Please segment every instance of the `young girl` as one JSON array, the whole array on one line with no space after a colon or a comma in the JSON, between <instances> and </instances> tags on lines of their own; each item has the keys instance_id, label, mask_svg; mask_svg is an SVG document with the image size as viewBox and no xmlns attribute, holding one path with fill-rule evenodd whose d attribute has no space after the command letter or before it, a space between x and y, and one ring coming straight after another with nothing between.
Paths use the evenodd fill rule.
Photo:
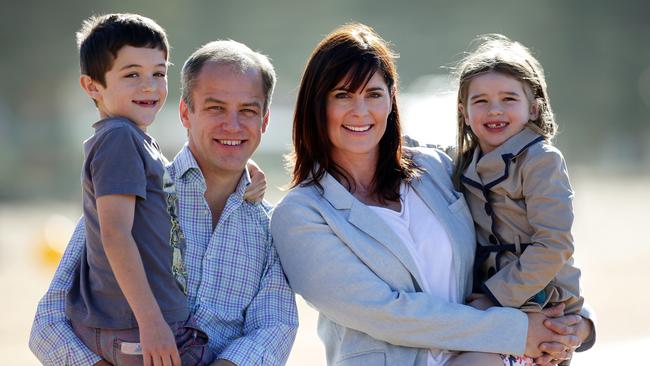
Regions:
<instances>
[{"instance_id":1,"label":"young girl","mask_svg":"<svg viewBox=\"0 0 650 366\"><path fill-rule=\"evenodd\" d=\"M538 312L547 306L565 303L565 314L580 312L583 302L579 289L580 272L573 264L573 242L571 231L573 218L572 201L573 196L563 155L550 143L557 129L550 105L542 67L526 47L501 35L490 35L482 38L482 42L477 49L462 60L459 67L458 118L458 140L454 183L464 193L474 219L478 242L475 263L475 292L469 300L471 306L482 309L494 306L505 306L518 308L528 312ZM531 358L483 353L464 353L456 358L454 365L533 365Z\"/></svg>"}]
</instances>

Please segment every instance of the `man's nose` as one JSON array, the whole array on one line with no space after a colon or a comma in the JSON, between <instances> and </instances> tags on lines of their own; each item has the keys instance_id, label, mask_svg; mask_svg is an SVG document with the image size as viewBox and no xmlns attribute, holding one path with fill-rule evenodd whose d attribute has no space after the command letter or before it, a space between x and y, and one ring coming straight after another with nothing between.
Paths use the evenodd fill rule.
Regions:
<instances>
[{"instance_id":1,"label":"man's nose","mask_svg":"<svg viewBox=\"0 0 650 366\"><path fill-rule=\"evenodd\" d=\"M239 130L241 126L239 118L240 118L239 114L236 110L232 112L227 114L223 120L222 123L222 128L226 131L231 132L235 132Z\"/></svg>"}]
</instances>

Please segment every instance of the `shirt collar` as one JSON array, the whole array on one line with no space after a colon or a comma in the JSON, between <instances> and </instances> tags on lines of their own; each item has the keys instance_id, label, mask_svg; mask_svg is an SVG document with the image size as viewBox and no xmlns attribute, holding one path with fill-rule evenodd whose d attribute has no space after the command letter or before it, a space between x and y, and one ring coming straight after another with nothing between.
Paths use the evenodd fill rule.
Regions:
<instances>
[{"instance_id":1,"label":"shirt collar","mask_svg":"<svg viewBox=\"0 0 650 366\"><path fill-rule=\"evenodd\" d=\"M204 179L202 172L187 143L185 144L175 157L172 166L177 178L183 178L188 172L193 170L200 174L201 178ZM245 169L233 194L243 199L244 193L246 189L251 182L250 176L247 167Z\"/></svg>"}]
</instances>

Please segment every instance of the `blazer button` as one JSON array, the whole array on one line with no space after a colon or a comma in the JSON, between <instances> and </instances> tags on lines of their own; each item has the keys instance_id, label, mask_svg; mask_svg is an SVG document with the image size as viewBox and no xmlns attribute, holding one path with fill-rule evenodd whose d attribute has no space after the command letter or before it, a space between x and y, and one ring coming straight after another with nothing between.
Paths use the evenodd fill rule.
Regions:
<instances>
[{"instance_id":1,"label":"blazer button","mask_svg":"<svg viewBox=\"0 0 650 366\"><path fill-rule=\"evenodd\" d=\"M498 244L497 237L492 234L490 234L488 240L489 238L489 242L494 245Z\"/></svg>"},{"instance_id":2,"label":"blazer button","mask_svg":"<svg viewBox=\"0 0 650 366\"><path fill-rule=\"evenodd\" d=\"M491 207L489 203L486 203L484 207L485 211L488 216L491 216L492 215L492 211Z\"/></svg>"}]
</instances>

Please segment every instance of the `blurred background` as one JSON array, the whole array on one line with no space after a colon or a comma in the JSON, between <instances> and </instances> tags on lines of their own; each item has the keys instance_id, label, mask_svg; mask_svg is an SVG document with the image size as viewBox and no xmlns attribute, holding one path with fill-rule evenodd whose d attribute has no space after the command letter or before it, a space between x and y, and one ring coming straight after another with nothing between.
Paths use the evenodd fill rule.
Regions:
<instances>
[{"instance_id":1,"label":"blurred background","mask_svg":"<svg viewBox=\"0 0 650 366\"><path fill-rule=\"evenodd\" d=\"M202 44L217 39L234 39L271 56L279 77L271 111L271 123L255 158L267 173L271 187L267 196L273 204L281 198L288 177L282 166L282 155L289 151L292 111L303 66L316 43L338 25L356 20L374 27L399 52L398 69L401 79L401 105L407 132L421 141L448 145L453 144L455 133L454 83L449 71L478 34L501 32L531 48L545 68L552 106L561 129L555 143L565 153L576 192L575 211L576 261L583 271L583 293L598 313L598 344L589 352L576 356L573 365L638 364L642 350L650 347L650 317L642 306L650 301L645 282L650 278L650 242L644 229L650 216L650 77L650 3L639 1L439 1L333 0L217 1L83 0L1 2L4 15L0 23L0 271L0 288L4 293L0 315L0 362L12 365L38 365L26 346L37 302L44 293L77 218L81 215L79 178L82 159L81 142L92 133L91 125L97 118L96 110L78 85L78 58L74 34L89 15L111 12L134 12L153 18L167 30L172 47L168 102L151 130L170 160L182 146L186 136L177 117L180 67L187 56ZM316 335L316 313L299 298L301 326L289 365L324 365L324 351Z\"/></svg>"}]
</instances>

